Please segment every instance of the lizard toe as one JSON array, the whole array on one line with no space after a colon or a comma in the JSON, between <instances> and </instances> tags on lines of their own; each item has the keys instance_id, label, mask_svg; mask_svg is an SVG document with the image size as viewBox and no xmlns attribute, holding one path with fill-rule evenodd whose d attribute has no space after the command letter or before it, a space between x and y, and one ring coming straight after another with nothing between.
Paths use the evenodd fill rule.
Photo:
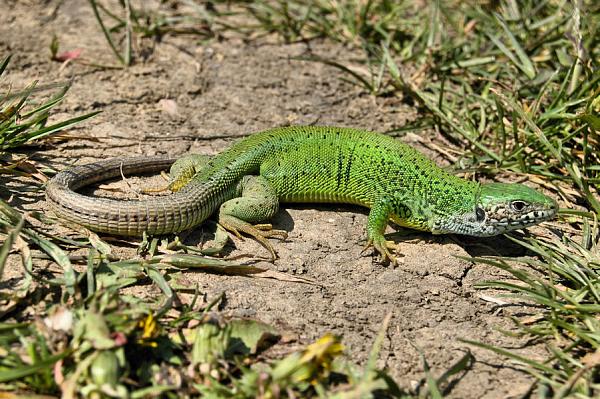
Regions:
<instances>
[{"instance_id":1,"label":"lizard toe","mask_svg":"<svg viewBox=\"0 0 600 399\"><path fill-rule=\"evenodd\" d=\"M383 262L388 262L395 266L396 266L404 261L398 258L397 253L398 248L399 250L399 245L392 241L386 240L383 237L379 240L370 240L368 246L363 249L363 253L371 244L374 247L375 251L379 253Z\"/></svg>"},{"instance_id":2,"label":"lizard toe","mask_svg":"<svg viewBox=\"0 0 600 399\"><path fill-rule=\"evenodd\" d=\"M287 232L283 230L272 229L272 224L261 224L253 225L240 219L231 216L227 217L221 216L219 223L222 227L236 235L239 238L243 238L240 233L243 233L251 237L258 242L270 252L272 261L278 258L275 250L271 243L266 239L270 237L277 237L283 240L287 238Z\"/></svg>"}]
</instances>

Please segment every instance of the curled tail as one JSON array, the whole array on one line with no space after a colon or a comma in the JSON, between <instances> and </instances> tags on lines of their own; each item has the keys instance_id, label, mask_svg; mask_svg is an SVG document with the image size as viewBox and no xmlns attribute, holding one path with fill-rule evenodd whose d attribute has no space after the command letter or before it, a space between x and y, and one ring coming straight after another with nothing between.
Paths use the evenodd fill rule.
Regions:
<instances>
[{"instance_id":1,"label":"curled tail","mask_svg":"<svg viewBox=\"0 0 600 399\"><path fill-rule=\"evenodd\" d=\"M123 173L128 174L155 172L165 169L172 165L175 159L166 157L136 157L134 158L119 158L73 167L59 173L47 183L46 197L51 207L58 216L66 220L86 227L93 231L126 236L139 236L146 232L150 234L161 234L177 232L190 228L204 221L212 212L206 205L202 206L206 191L202 185L196 185L187 190L183 190L171 195L145 200L117 200L87 197L74 191L85 186L119 176Z\"/></svg>"}]
</instances>

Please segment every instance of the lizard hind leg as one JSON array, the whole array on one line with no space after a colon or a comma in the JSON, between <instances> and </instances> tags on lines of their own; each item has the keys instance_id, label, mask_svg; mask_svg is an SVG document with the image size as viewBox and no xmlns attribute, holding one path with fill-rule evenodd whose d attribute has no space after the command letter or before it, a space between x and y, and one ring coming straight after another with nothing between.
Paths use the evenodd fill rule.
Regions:
<instances>
[{"instance_id":1,"label":"lizard hind leg","mask_svg":"<svg viewBox=\"0 0 600 399\"><path fill-rule=\"evenodd\" d=\"M178 159L171 165L168 177L163 171L161 174L169 183L165 186L158 188L145 188L141 191L144 193L159 193L169 190L173 192L179 191L183 187L188 184L195 175L206 166L211 157L207 155L197 154L191 154Z\"/></svg>"},{"instance_id":2,"label":"lizard hind leg","mask_svg":"<svg viewBox=\"0 0 600 399\"><path fill-rule=\"evenodd\" d=\"M169 183L168 187L171 191L176 192L189 183L192 178L205 167L210 160L212 156L200 154L191 154L178 159L171 167L169 173Z\"/></svg>"},{"instance_id":3,"label":"lizard hind leg","mask_svg":"<svg viewBox=\"0 0 600 399\"><path fill-rule=\"evenodd\" d=\"M261 223L272 218L277 212L279 207L279 203L276 191L268 181L262 176L246 176L240 181L241 189L241 196L227 201L221 205L218 218L218 222L222 227L236 235L237 237L242 238L240 233L244 233L252 237L267 249L270 253L273 260L277 258L275 250L267 238L272 237L287 238L287 232L283 230L279 230L273 229L271 224L265 223Z\"/></svg>"}]
</instances>

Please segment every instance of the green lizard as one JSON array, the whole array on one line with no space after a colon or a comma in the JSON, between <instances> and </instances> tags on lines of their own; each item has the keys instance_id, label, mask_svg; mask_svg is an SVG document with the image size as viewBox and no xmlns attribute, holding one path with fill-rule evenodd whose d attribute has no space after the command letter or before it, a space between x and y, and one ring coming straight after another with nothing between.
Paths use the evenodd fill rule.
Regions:
<instances>
[{"instance_id":1,"label":"green lizard","mask_svg":"<svg viewBox=\"0 0 600 399\"><path fill-rule=\"evenodd\" d=\"M390 220L400 226L440 234L452 233L484 237L496 235L533 225L554 218L558 204L552 199L524 185L497 183L482 184L462 179L445 171L410 146L383 134L348 128L295 126L273 129L254 134L238 142L223 152L213 157L186 156L173 165L171 170L173 194L140 201L122 201L84 196L74 191L83 186L127 173L135 173L161 170L173 164L173 159L158 157L114 159L71 168L59 173L48 183L46 191L47 199L58 216L98 232L131 236L179 232L197 226L218 210L218 224L237 235L243 233L252 236L276 256L268 237L288 237L285 231L272 229L266 222L278 212L279 202L348 203L370 208L366 230L368 247L373 246L385 260L397 261L392 253L398 245L385 239L384 232Z\"/></svg>"}]
</instances>

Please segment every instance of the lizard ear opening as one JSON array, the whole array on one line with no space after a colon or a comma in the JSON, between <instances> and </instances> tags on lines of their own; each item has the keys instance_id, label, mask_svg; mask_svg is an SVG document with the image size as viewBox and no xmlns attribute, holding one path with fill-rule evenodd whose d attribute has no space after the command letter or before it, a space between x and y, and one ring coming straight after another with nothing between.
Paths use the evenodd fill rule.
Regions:
<instances>
[{"instance_id":1,"label":"lizard ear opening","mask_svg":"<svg viewBox=\"0 0 600 399\"><path fill-rule=\"evenodd\" d=\"M482 222L485 220L486 214L484 210L480 207L477 207L476 210L476 218L478 222Z\"/></svg>"}]
</instances>

